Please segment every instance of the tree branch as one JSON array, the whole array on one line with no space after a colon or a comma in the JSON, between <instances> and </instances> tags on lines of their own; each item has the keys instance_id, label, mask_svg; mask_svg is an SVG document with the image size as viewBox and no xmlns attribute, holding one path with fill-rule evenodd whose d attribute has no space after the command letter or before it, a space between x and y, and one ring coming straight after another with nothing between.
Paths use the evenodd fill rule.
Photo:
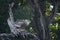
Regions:
<instances>
[{"instance_id":1,"label":"tree branch","mask_svg":"<svg viewBox=\"0 0 60 40\"><path fill-rule=\"evenodd\" d=\"M56 2L55 4L54 2L52 11L50 15L51 16L48 16L49 23L50 23L56 14L57 12L57 8L58 6Z\"/></svg>"},{"instance_id":2,"label":"tree branch","mask_svg":"<svg viewBox=\"0 0 60 40\"><path fill-rule=\"evenodd\" d=\"M9 17L12 23L13 25L14 23L14 19L12 9L13 5L14 7L14 3L13 1L10 5L9 3L9 13L10 17Z\"/></svg>"},{"instance_id":3,"label":"tree branch","mask_svg":"<svg viewBox=\"0 0 60 40\"><path fill-rule=\"evenodd\" d=\"M54 6L52 11L50 15L50 16L47 17L46 21L46 25L45 29L46 31L45 30L46 34L46 40L51 40L50 36L49 32L50 34L50 29L49 25L56 14L57 10L57 3L54 2L53 6L54 4Z\"/></svg>"},{"instance_id":4,"label":"tree branch","mask_svg":"<svg viewBox=\"0 0 60 40\"><path fill-rule=\"evenodd\" d=\"M34 18L35 26L33 27L34 29L37 33L41 40L44 40L45 38L45 31L44 27L45 23L44 25L45 21L45 18L44 20L43 15L41 11L40 7L38 3L38 0L33 0L35 1L30 0L34 3L33 9L34 7Z\"/></svg>"}]
</instances>

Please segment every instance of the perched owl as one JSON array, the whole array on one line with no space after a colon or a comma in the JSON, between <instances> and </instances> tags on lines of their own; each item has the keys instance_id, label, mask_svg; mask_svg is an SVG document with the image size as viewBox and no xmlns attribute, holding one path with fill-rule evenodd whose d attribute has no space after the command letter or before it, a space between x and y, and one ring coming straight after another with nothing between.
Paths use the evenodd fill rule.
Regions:
<instances>
[{"instance_id":1,"label":"perched owl","mask_svg":"<svg viewBox=\"0 0 60 40\"><path fill-rule=\"evenodd\" d=\"M15 35L16 35L22 32L22 31L26 31L25 30L24 28L30 24L30 20L25 19L27 20L18 20L15 22L13 24L9 18L8 19L7 21L10 28L12 34L13 33Z\"/></svg>"},{"instance_id":2,"label":"perched owl","mask_svg":"<svg viewBox=\"0 0 60 40\"><path fill-rule=\"evenodd\" d=\"M18 20L15 22L15 26L18 28L24 28L30 24L30 20L24 19L26 20Z\"/></svg>"}]
</instances>

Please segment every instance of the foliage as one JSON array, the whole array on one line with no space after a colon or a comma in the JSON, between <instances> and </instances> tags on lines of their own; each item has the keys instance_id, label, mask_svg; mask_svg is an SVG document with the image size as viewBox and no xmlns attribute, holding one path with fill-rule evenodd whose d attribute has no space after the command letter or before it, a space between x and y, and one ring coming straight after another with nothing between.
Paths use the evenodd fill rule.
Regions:
<instances>
[{"instance_id":1,"label":"foliage","mask_svg":"<svg viewBox=\"0 0 60 40\"><path fill-rule=\"evenodd\" d=\"M31 24L28 27L25 28L30 32L34 33L34 31L32 27L33 27L33 23L34 21L33 21L33 17L34 15L33 15L33 10L31 5L27 3L27 0L15 0L16 3L16 5L14 6L14 10L13 10L13 13L14 13L14 18L16 22L16 19L30 19L31 20ZM5 33L6 32L6 33L9 33L10 31L8 25L7 25L7 19L9 17L9 14L8 14L8 3L11 3L9 1L13 2L14 0L9 0L9 1L6 0L0 0L0 26L1 28L0 28L0 33ZM51 34L51 38L52 38L52 40L59 40L60 38L58 36L60 36L59 32L60 33L59 31L60 31L60 25L59 25L60 24L60 15L58 13L56 15L52 21L52 23L50 24L50 29L51 29L50 35ZM51 5L51 2L46 1L46 16L49 16L50 15L50 13L52 11L52 8L50 6ZM21 3L21 5L20 6L17 6L18 5L18 3ZM15 6L17 6L17 7L15 8ZM57 9L60 10L60 8ZM17 2L16 1L17 1ZM26 3L27 3L27 4ZM60 11L59 11L60 12ZM58 34L59 34L59 35Z\"/></svg>"},{"instance_id":2,"label":"foliage","mask_svg":"<svg viewBox=\"0 0 60 40\"><path fill-rule=\"evenodd\" d=\"M60 18L60 17L59 13L56 13L56 14L53 20L52 21L51 25L50 23L51 32L50 33L52 40L59 40L59 37L58 36L60 36L60 35L57 34L59 34L60 27L59 23L60 25L60 20L59 22ZM52 8L50 8L51 2L47 2L46 7L46 16L49 16L49 13L53 10L49 10ZM57 10L59 11L60 9L58 8Z\"/></svg>"}]
</instances>

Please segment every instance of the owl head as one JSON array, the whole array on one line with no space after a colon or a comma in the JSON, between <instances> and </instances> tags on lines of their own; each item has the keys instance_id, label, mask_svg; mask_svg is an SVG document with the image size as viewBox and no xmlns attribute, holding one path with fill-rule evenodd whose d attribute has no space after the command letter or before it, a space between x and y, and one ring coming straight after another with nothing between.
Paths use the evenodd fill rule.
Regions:
<instances>
[{"instance_id":1,"label":"owl head","mask_svg":"<svg viewBox=\"0 0 60 40\"><path fill-rule=\"evenodd\" d=\"M28 26L31 22L31 21L26 19L24 20L18 20L15 22L15 26L18 28L22 28Z\"/></svg>"}]
</instances>

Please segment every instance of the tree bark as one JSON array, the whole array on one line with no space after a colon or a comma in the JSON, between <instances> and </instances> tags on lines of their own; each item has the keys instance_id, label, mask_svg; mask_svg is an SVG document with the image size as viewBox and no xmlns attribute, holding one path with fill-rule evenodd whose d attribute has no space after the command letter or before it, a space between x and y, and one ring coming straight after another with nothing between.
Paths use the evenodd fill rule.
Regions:
<instances>
[{"instance_id":1,"label":"tree bark","mask_svg":"<svg viewBox=\"0 0 60 40\"><path fill-rule=\"evenodd\" d=\"M44 22L43 15L40 8L38 1L39 0L33 0L35 1L30 0L32 1L34 6L33 5L34 11L34 18L33 16L34 20L34 28L33 26L34 29L37 33L40 39L40 40L44 40L45 38L45 34L44 23L43 25Z\"/></svg>"}]
</instances>

